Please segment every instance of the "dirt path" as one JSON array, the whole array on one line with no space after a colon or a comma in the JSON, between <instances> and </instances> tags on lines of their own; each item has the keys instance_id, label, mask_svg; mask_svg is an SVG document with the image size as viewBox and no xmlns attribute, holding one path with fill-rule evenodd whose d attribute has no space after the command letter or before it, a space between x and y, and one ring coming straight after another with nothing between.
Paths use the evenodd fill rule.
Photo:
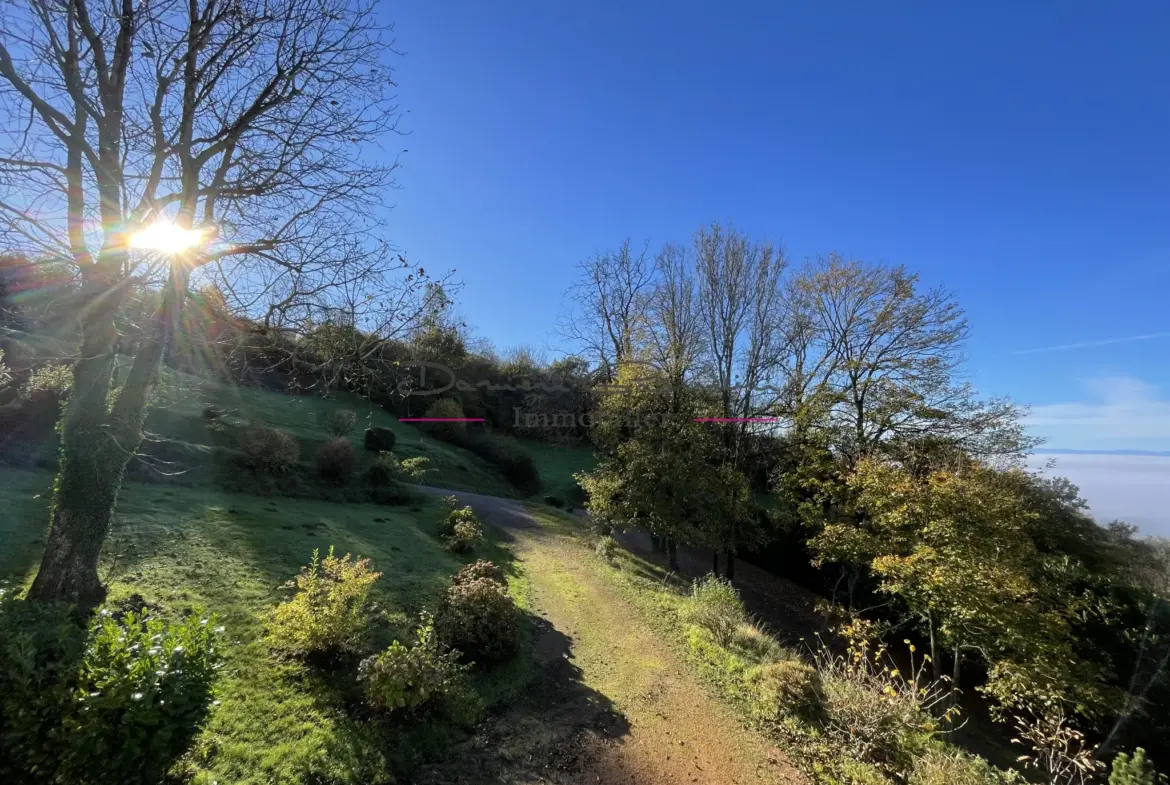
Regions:
<instances>
[{"instance_id":1,"label":"dirt path","mask_svg":"<svg viewBox=\"0 0 1170 785\"><path fill-rule=\"evenodd\" d=\"M646 627L645 621L589 563L590 554L579 542L541 527L519 502L459 492L459 500L474 507L483 519L505 531L533 587L534 605L548 625L538 641L538 654L549 676L524 705L487 728L465 753L474 761L475 774L464 780L449 768L429 781L604 783L639 785L778 783L804 782L782 755L763 738L743 728L727 706L713 698L682 661ZM493 756L504 758L511 765L498 765Z\"/></svg>"}]
</instances>

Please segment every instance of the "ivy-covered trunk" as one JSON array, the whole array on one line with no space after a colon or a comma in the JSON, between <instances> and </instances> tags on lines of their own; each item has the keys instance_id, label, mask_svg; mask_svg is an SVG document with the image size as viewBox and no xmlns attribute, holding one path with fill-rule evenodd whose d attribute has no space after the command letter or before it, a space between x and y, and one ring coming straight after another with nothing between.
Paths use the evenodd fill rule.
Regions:
<instances>
[{"instance_id":1,"label":"ivy-covered trunk","mask_svg":"<svg viewBox=\"0 0 1170 785\"><path fill-rule=\"evenodd\" d=\"M122 285L96 277L86 282L90 294L82 324L81 359L74 365L74 379L62 421L59 469L54 489L48 540L42 561L28 597L35 600L61 600L89 608L101 602L106 594L97 573L101 549L109 530L127 464L140 444L147 403L165 349L177 323L185 291L186 274L175 264L160 307L154 315L148 337L137 354L126 383L111 406L110 395L116 345L115 314L122 300Z\"/></svg>"}]
</instances>

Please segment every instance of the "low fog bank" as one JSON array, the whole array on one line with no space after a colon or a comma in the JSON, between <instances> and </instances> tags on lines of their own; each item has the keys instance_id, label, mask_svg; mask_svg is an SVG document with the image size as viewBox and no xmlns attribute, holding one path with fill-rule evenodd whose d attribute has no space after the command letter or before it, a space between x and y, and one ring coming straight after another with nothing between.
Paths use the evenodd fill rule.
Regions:
<instances>
[{"instance_id":1,"label":"low fog bank","mask_svg":"<svg viewBox=\"0 0 1170 785\"><path fill-rule=\"evenodd\" d=\"M1145 533L1170 537L1170 456L1143 456L1096 454L1039 454L1030 457L1028 463L1031 468L1042 468L1050 461L1056 462L1048 473L1066 477L1079 487L1082 495L1088 502L1094 517L1103 524L1119 518L1136 525Z\"/></svg>"}]
</instances>

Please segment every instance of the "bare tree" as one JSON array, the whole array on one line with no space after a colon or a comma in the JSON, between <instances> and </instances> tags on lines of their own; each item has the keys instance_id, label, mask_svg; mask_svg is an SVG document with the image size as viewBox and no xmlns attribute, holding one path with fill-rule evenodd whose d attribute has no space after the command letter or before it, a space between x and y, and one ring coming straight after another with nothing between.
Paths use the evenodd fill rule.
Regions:
<instances>
[{"instance_id":1,"label":"bare tree","mask_svg":"<svg viewBox=\"0 0 1170 785\"><path fill-rule=\"evenodd\" d=\"M391 181L396 162L376 163L366 154L397 120L385 58L390 46L375 18L373 2L328 0L31 0L4 8L0 35L0 234L25 246L71 260L81 277L80 342L62 433L62 456L47 548L29 597L92 602L103 596L96 568L127 462L139 445L147 400L177 326L193 279L213 279L239 312L283 329L337 318L339 313L369 334L397 332L419 307L412 284L421 277L374 234L370 206ZM124 386L110 391L118 336L115 317L132 288L146 286L162 289ZM135 230L168 217L181 229L202 231L207 242L166 257L131 247ZM386 277L392 269L403 269L406 283Z\"/></svg>"},{"instance_id":2,"label":"bare tree","mask_svg":"<svg viewBox=\"0 0 1170 785\"><path fill-rule=\"evenodd\" d=\"M641 252L635 252L627 238L617 250L600 253L578 265L583 276L568 292L574 309L560 320L559 329L562 337L575 343L587 359L605 372L612 374L615 367L630 358L644 324L644 312L654 279L654 263L645 247Z\"/></svg>"},{"instance_id":3,"label":"bare tree","mask_svg":"<svg viewBox=\"0 0 1170 785\"><path fill-rule=\"evenodd\" d=\"M660 251L655 263L656 283L647 303L647 350L651 363L664 374L672 390L672 398L676 400L682 388L696 371L704 350L704 339L698 304L698 294L687 250L684 246L668 244Z\"/></svg>"},{"instance_id":4,"label":"bare tree","mask_svg":"<svg viewBox=\"0 0 1170 785\"><path fill-rule=\"evenodd\" d=\"M784 300L783 276L787 263L783 251L766 243L757 243L729 226L714 225L697 231L694 238L699 311L705 330L708 374L721 399L724 417L746 419L772 412L777 398L772 384L784 351ZM728 445L735 461L739 460L748 422L727 425Z\"/></svg>"},{"instance_id":5,"label":"bare tree","mask_svg":"<svg viewBox=\"0 0 1170 785\"><path fill-rule=\"evenodd\" d=\"M979 400L960 374L968 325L961 309L944 288L922 290L916 277L903 268L868 265L831 255L808 266L794 282L794 317L788 321L794 337L787 372L789 387L808 402L812 393L828 399L826 423L834 444L845 457L854 458L871 453L879 445L894 441L913 442L942 439L982 458L1017 455L1034 443L1025 438L1020 425L1020 410L1008 400Z\"/></svg>"}]
</instances>

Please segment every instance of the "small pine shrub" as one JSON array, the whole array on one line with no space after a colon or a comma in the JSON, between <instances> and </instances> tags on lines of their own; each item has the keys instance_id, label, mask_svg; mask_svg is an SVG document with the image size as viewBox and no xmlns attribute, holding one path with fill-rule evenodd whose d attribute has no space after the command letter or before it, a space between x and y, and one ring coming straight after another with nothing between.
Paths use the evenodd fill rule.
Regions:
<instances>
[{"instance_id":1,"label":"small pine shrub","mask_svg":"<svg viewBox=\"0 0 1170 785\"><path fill-rule=\"evenodd\" d=\"M441 521L439 528L439 535L444 548L454 553L463 553L474 549L482 540L482 529L478 518L471 507L468 506L451 511L446 518Z\"/></svg>"},{"instance_id":2,"label":"small pine shrub","mask_svg":"<svg viewBox=\"0 0 1170 785\"><path fill-rule=\"evenodd\" d=\"M250 426L243 430L239 444L245 466L257 472L272 475L286 474L298 462L300 451L299 444L295 438L280 430L262 426Z\"/></svg>"},{"instance_id":3,"label":"small pine shrub","mask_svg":"<svg viewBox=\"0 0 1170 785\"><path fill-rule=\"evenodd\" d=\"M450 586L436 616L436 628L442 641L472 659L486 663L497 662L517 651L520 641L519 612L506 588L496 581L486 577Z\"/></svg>"},{"instance_id":4,"label":"small pine shrub","mask_svg":"<svg viewBox=\"0 0 1170 785\"><path fill-rule=\"evenodd\" d=\"M358 460L355 448L347 438L339 436L320 444L316 456L316 466L319 476L328 482L336 484L345 484L353 475L356 469Z\"/></svg>"},{"instance_id":5,"label":"small pine shrub","mask_svg":"<svg viewBox=\"0 0 1170 785\"><path fill-rule=\"evenodd\" d=\"M432 620L425 615L415 633L415 641L408 647L395 640L389 648L362 661L358 670L358 681L362 683L367 701L374 707L390 713L410 712L439 707L465 707L474 696L465 680L466 667L458 663L458 653L441 645Z\"/></svg>"},{"instance_id":6,"label":"small pine shrub","mask_svg":"<svg viewBox=\"0 0 1170 785\"><path fill-rule=\"evenodd\" d=\"M120 618L103 609L87 628L79 626L64 605L24 603L0 590L0 782L135 783L158 783L171 763L186 749L210 707L213 685L221 660L214 640L222 630L214 620L192 616L184 622L170 624L142 613L128 612Z\"/></svg>"},{"instance_id":7,"label":"small pine shrub","mask_svg":"<svg viewBox=\"0 0 1170 785\"><path fill-rule=\"evenodd\" d=\"M506 589L507 585L506 575L502 569L489 561L481 559L464 567L452 577L452 585L461 585L484 579L493 581Z\"/></svg>"},{"instance_id":8,"label":"small pine shrub","mask_svg":"<svg viewBox=\"0 0 1170 785\"><path fill-rule=\"evenodd\" d=\"M682 612L684 621L707 629L721 646L727 646L735 633L736 629L747 621L746 611L737 591L729 582L714 575L709 575L693 582L691 596L685 601Z\"/></svg>"},{"instance_id":9,"label":"small pine shrub","mask_svg":"<svg viewBox=\"0 0 1170 785\"><path fill-rule=\"evenodd\" d=\"M549 505L558 508L563 508L565 504L563 499L554 495L545 495L543 498L544 502Z\"/></svg>"},{"instance_id":10,"label":"small pine shrub","mask_svg":"<svg viewBox=\"0 0 1170 785\"><path fill-rule=\"evenodd\" d=\"M372 589L380 574L372 570L369 559L352 559L349 553L342 557L335 557L332 546L324 559L319 559L319 552L314 550L312 560L287 587L297 589L290 599L276 607L270 617L268 633L273 648L294 657L327 659L360 652L364 644Z\"/></svg>"},{"instance_id":11,"label":"small pine shrub","mask_svg":"<svg viewBox=\"0 0 1170 785\"><path fill-rule=\"evenodd\" d=\"M1164 785L1167 780L1158 774L1151 762L1147 759L1145 749L1137 748L1131 756L1120 752L1113 761L1109 778L1109 785Z\"/></svg>"},{"instance_id":12,"label":"small pine shrub","mask_svg":"<svg viewBox=\"0 0 1170 785\"><path fill-rule=\"evenodd\" d=\"M617 555L618 545L617 541L611 535L607 534L600 537L596 546L596 554L605 561L611 563Z\"/></svg>"},{"instance_id":13,"label":"small pine shrub","mask_svg":"<svg viewBox=\"0 0 1170 785\"><path fill-rule=\"evenodd\" d=\"M769 723L777 723L788 717L794 717L811 724L819 719L823 711L822 689L817 671L809 665L798 660L791 659L770 662L752 667L744 673L743 678L750 712L754 719Z\"/></svg>"},{"instance_id":14,"label":"small pine shrub","mask_svg":"<svg viewBox=\"0 0 1170 785\"><path fill-rule=\"evenodd\" d=\"M344 437L349 435L357 424L358 418L357 414L351 410L345 409L332 410L325 415L323 423L326 432L333 437Z\"/></svg>"}]
</instances>

